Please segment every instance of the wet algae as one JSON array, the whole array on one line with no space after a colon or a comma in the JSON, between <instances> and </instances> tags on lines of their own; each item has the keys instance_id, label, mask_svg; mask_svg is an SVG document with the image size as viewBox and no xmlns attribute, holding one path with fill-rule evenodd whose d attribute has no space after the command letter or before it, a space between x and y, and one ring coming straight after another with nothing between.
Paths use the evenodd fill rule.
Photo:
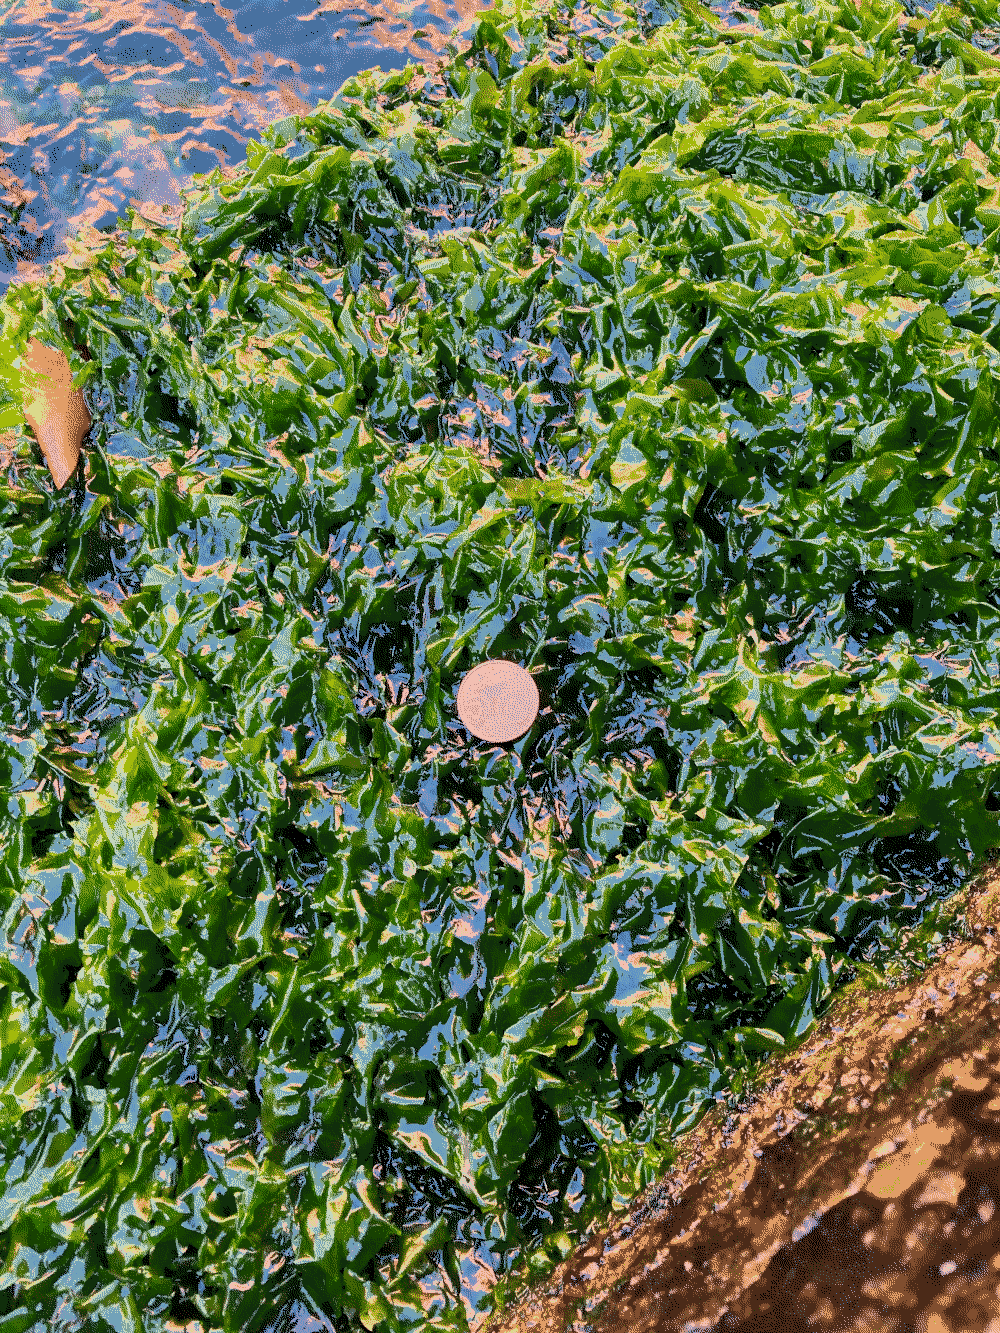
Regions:
<instances>
[{"instance_id":1,"label":"wet algae","mask_svg":"<svg viewBox=\"0 0 1000 1333\"><path fill-rule=\"evenodd\" d=\"M677 1136L811 1025L843 982L934 950L952 897L1000 837L994 764L1000 754L1000 456L994 406L1000 349L1000 74L993 10L800 0L726 24L698 5L513 5L478 16L441 69L359 74L312 114L276 123L234 176L199 179L176 231L134 216L114 235L86 234L45 283L10 288L0 304L0 426L11 438L0 547L0 858L0 1330L456 1329L560 1257L589 1223L624 1205L674 1159ZM25 425L21 359L31 338L65 354L93 421L76 474L58 492ZM519 661L536 679L542 708L530 732L506 749L474 742L454 715L458 681L486 656Z\"/></svg>"},{"instance_id":2,"label":"wet algae","mask_svg":"<svg viewBox=\"0 0 1000 1333\"><path fill-rule=\"evenodd\" d=\"M965 890L959 937L916 977L880 989L861 979L843 988L798 1050L772 1055L749 1105L714 1107L680 1143L678 1158L669 1171L606 1228L598 1228L540 1284L486 1324L483 1333L781 1333L791 1329L877 1330L881 1333L1000 1333L996 1291L1000 1265L1000 1042L996 1021L1000 964L999 877L993 864Z\"/></svg>"}]
</instances>

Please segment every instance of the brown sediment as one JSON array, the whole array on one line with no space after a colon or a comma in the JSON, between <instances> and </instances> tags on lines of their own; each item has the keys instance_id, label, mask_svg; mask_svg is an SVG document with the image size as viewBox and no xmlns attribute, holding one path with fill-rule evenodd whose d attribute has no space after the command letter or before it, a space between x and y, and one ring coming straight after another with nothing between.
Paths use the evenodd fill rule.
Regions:
<instances>
[{"instance_id":1,"label":"brown sediment","mask_svg":"<svg viewBox=\"0 0 1000 1333\"><path fill-rule=\"evenodd\" d=\"M942 953L922 975L892 989L869 991L856 981L840 995L800 1048L767 1062L768 1082L738 1118L716 1106L683 1141L674 1168L613 1225L591 1234L538 1289L483 1325L483 1333L776 1333L805 1329L893 1333L1000 1333L1000 886L1000 873L991 867L967 892L964 939Z\"/></svg>"},{"instance_id":2,"label":"brown sediment","mask_svg":"<svg viewBox=\"0 0 1000 1333\"><path fill-rule=\"evenodd\" d=\"M31 338L24 359L28 392L24 407L25 418L37 438L57 489L61 489L77 467L82 442L92 423L81 390L72 390L72 374L67 355Z\"/></svg>"}]
</instances>

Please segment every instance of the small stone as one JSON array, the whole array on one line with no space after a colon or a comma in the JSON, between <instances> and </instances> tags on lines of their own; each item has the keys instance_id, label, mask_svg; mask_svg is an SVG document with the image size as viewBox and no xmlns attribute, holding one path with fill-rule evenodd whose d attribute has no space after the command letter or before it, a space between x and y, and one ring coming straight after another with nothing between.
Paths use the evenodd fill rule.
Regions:
<instances>
[{"instance_id":1,"label":"small stone","mask_svg":"<svg viewBox=\"0 0 1000 1333\"><path fill-rule=\"evenodd\" d=\"M460 684L457 696L457 710L463 724L476 738L493 743L506 744L524 735L533 723L539 709L539 694L532 676L522 666L503 660L489 660L478 665L465 675Z\"/></svg>"}]
</instances>

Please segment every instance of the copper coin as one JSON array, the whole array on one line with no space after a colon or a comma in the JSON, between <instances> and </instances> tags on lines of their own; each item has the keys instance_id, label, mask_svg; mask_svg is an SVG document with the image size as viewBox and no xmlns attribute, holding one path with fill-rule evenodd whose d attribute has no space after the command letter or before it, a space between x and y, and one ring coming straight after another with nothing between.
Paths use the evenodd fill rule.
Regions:
<instances>
[{"instance_id":1,"label":"copper coin","mask_svg":"<svg viewBox=\"0 0 1000 1333\"><path fill-rule=\"evenodd\" d=\"M462 723L475 737L488 742L505 744L520 737L530 728L539 710L539 694L532 676L522 667L506 660L487 660L470 670L461 681L457 695L457 710Z\"/></svg>"}]
</instances>

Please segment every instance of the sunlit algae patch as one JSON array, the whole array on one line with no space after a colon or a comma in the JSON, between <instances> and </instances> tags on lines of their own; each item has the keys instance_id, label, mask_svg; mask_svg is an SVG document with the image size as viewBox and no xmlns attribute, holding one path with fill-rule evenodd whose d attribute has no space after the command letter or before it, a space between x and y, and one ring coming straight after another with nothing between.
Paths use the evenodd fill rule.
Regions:
<instances>
[{"instance_id":1,"label":"sunlit algae patch","mask_svg":"<svg viewBox=\"0 0 1000 1333\"><path fill-rule=\"evenodd\" d=\"M669 1165L674 1140L767 1054L802 1036L839 983L907 948L999 838L995 762L1000 752L1000 459L995 401L1000 319L1000 66L978 19L866 0L767 7L732 29L695 4L533 7L506 2L475 20L442 70L360 74L312 115L276 123L234 179L198 178L178 233L144 221L83 239L46 284L10 288L2 302L0 424L12 441L2 499L0 1202L2 1330L461 1329ZM23 357L31 337L65 356L93 419L74 481L57 491L24 417ZM507 748L475 741L455 714L457 683L481 660L522 665L539 690L538 719Z\"/></svg>"}]
</instances>

